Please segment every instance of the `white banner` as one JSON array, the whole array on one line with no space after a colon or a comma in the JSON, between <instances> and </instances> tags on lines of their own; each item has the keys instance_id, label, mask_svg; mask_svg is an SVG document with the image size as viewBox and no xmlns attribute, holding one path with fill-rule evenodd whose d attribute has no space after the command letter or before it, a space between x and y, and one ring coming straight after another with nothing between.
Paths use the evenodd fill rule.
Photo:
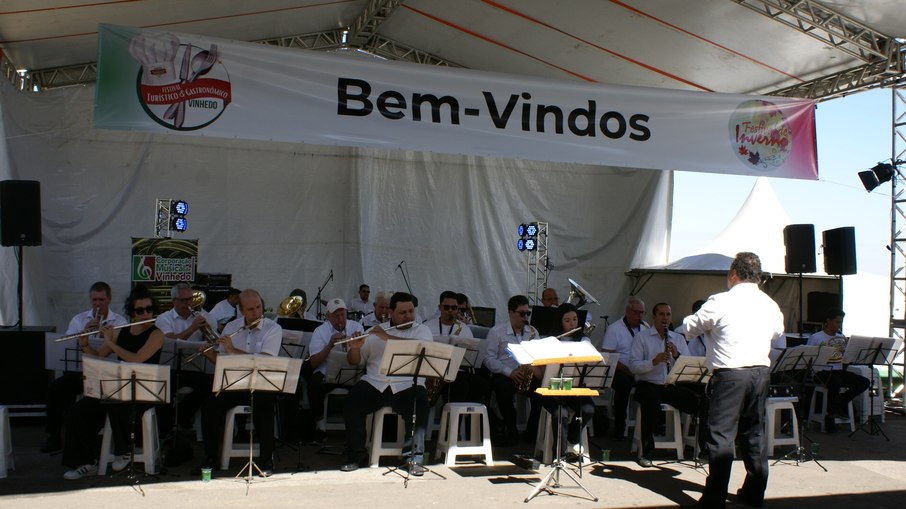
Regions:
<instances>
[{"instance_id":1,"label":"white banner","mask_svg":"<svg viewBox=\"0 0 906 509\"><path fill-rule=\"evenodd\" d=\"M817 179L814 114L814 103L805 100L578 83L378 60L347 54L322 53L173 33L100 24L97 90L94 117L94 127L194 134L206 136L335 145L379 147L422 151L613 166Z\"/></svg>"}]
</instances>

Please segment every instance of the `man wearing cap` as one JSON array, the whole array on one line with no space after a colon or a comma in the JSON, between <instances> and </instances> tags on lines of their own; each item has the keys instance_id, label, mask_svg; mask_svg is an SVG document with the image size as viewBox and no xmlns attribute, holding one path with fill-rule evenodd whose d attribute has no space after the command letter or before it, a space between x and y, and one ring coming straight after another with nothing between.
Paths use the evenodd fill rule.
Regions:
<instances>
[{"instance_id":1,"label":"man wearing cap","mask_svg":"<svg viewBox=\"0 0 906 509\"><path fill-rule=\"evenodd\" d=\"M313 418L317 422L313 442L320 443L324 438L324 396L337 385L324 382L328 372L328 361L337 341L360 335L364 332L362 325L355 321L347 319L345 302L339 298L334 298L327 302L327 320L313 331L310 346L310 357L307 363L310 367L311 373L307 379L309 394L309 403ZM345 345L339 345L337 348L345 352ZM308 369L303 369L303 373L308 373Z\"/></svg>"},{"instance_id":2,"label":"man wearing cap","mask_svg":"<svg viewBox=\"0 0 906 509\"><path fill-rule=\"evenodd\" d=\"M226 298L217 303L209 313L217 321L218 332L222 331L224 326L229 322L235 319L240 314L238 309L240 290L230 286Z\"/></svg>"},{"instance_id":3,"label":"man wearing cap","mask_svg":"<svg viewBox=\"0 0 906 509\"><path fill-rule=\"evenodd\" d=\"M356 470L367 462L365 422L367 415L383 407L390 407L403 418L406 426L406 435L414 438L412 448L413 454L409 469L411 476L422 476L427 471L423 465L424 445L429 410L424 378L418 378L417 383L413 388L412 376L388 376L380 373L380 367L387 339L433 341L430 329L421 324L405 325L415 320L414 297L408 293L396 292L390 300L391 315L389 323L376 327L367 338L349 342L348 363L366 366L366 374L350 391L344 410L348 461L340 469L345 472ZM413 406L415 406L415 429L412 435L412 422ZM394 329L385 331L385 326Z\"/></svg>"}]
</instances>

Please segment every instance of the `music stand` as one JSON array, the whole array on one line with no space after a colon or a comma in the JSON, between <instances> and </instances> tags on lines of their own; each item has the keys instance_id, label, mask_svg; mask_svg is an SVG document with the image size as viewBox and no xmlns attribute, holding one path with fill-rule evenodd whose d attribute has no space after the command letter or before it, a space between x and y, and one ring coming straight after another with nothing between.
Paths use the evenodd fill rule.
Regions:
<instances>
[{"instance_id":1,"label":"music stand","mask_svg":"<svg viewBox=\"0 0 906 509\"><path fill-rule=\"evenodd\" d=\"M208 345L207 341L199 340L183 340L165 337L161 352L159 364L169 367L174 375L174 382L171 386L177 393L181 389L180 385L184 371L187 376L192 375L198 377L211 372L212 366L204 356L199 356L190 362L183 362L186 356L195 354L202 348ZM162 439L161 447L162 463L168 463L167 459L180 447L178 420L180 410L179 397L173 406L172 425L169 434ZM183 459L178 456L177 464L182 462L191 457L192 443L184 439L185 443L182 447L190 453ZM196 391L201 383L191 384L191 378L189 389Z\"/></svg>"},{"instance_id":2,"label":"music stand","mask_svg":"<svg viewBox=\"0 0 906 509\"><path fill-rule=\"evenodd\" d=\"M417 399L414 393L418 385L418 378L434 378L450 381L454 380L465 353L464 349L441 343L417 340L387 340L384 349L379 371L384 376L412 376L413 397L412 420L410 434L410 448L405 475L399 474L399 468L392 467L383 474L394 473L404 478L404 488L408 486L414 461L416 445L414 441L416 426L416 413ZM447 478L431 469L425 469L443 479ZM380 437L373 437L373 440L380 440Z\"/></svg>"},{"instance_id":3,"label":"music stand","mask_svg":"<svg viewBox=\"0 0 906 509\"><path fill-rule=\"evenodd\" d=\"M868 424L870 429L866 433L870 435L881 434L887 441L891 441L874 416L874 400L875 396L874 385L875 381L874 372L874 365L878 364L885 365L889 368L893 361L903 342L902 338L874 338L859 336L853 336L848 340L842 361L844 365L858 365L865 366L869 369L870 377L869 395L870 399L870 407L868 419L861 423L859 427L849 434L849 438L861 430Z\"/></svg>"},{"instance_id":4,"label":"music stand","mask_svg":"<svg viewBox=\"0 0 906 509\"><path fill-rule=\"evenodd\" d=\"M835 351L833 347L812 345L802 345L785 349L775 363L772 372L779 373L793 385L797 388L797 395L800 401L800 409L807 402L801 397L806 386L806 379L813 374L815 366L827 366L829 359ZM827 469L819 461L816 453L809 448L802 447L800 440L800 445L774 461L774 465L790 459L797 465L811 460L827 473ZM811 444L813 440L804 433L804 420L801 415L797 415L800 438ZM808 405L813 404L810 399Z\"/></svg>"},{"instance_id":5,"label":"music stand","mask_svg":"<svg viewBox=\"0 0 906 509\"><path fill-rule=\"evenodd\" d=\"M213 391L218 395L223 391L248 391L250 400L250 418L254 423L254 392L275 392L294 393L297 386L301 370L302 360L292 358L250 354L234 355L219 354L216 359ZM264 478L263 472L253 460L253 451L252 430L249 434L249 458L246 464L234 478L239 478L248 470L247 474L244 478L247 489L252 480L255 471Z\"/></svg>"},{"instance_id":6,"label":"music stand","mask_svg":"<svg viewBox=\"0 0 906 509\"><path fill-rule=\"evenodd\" d=\"M134 481L140 493L145 496L134 470L135 450L135 425L138 402L144 402L154 404L161 404L170 402L169 391L170 373L168 367L152 364L117 362L86 356L82 358L85 396L97 399L104 403L124 403L130 406L129 428L130 448L130 460L127 478ZM149 455L152 451L146 451Z\"/></svg>"},{"instance_id":7,"label":"music stand","mask_svg":"<svg viewBox=\"0 0 906 509\"><path fill-rule=\"evenodd\" d=\"M573 383L573 387L592 389L600 391L610 388L616 372L612 367L617 365L620 355L619 353L611 353L601 352L602 361L594 364L560 364L558 368L553 364L547 366L541 382L542 387L549 387L549 381L555 372L559 378L571 378L578 381ZM583 460L586 453L590 455L590 451L582 451L582 440L579 444L579 466L578 470L579 478L583 476ZM581 414L579 414L580 425L581 429ZM558 433L562 431L558 426ZM595 460L590 463L597 463Z\"/></svg>"},{"instance_id":8,"label":"music stand","mask_svg":"<svg viewBox=\"0 0 906 509\"><path fill-rule=\"evenodd\" d=\"M683 355L671 361L672 366L665 380L665 385L688 384L707 384L711 377L711 373L706 366L706 357ZM694 426L695 432L693 450L693 468L698 469L704 469L704 464L698 459L699 451L699 445L700 431L698 410L692 417L691 425ZM677 463L683 462L677 459Z\"/></svg>"},{"instance_id":9,"label":"music stand","mask_svg":"<svg viewBox=\"0 0 906 509\"><path fill-rule=\"evenodd\" d=\"M348 363L347 358L347 353L342 350L338 345L329 352L327 361L327 373L324 379L324 385L329 384L329 389L325 386L325 396L336 389L341 389L354 386L364 374L364 370L362 367ZM321 454L337 455L341 455L345 452L345 447L330 446L325 443L317 452ZM325 422L328 417L325 412Z\"/></svg>"}]
</instances>

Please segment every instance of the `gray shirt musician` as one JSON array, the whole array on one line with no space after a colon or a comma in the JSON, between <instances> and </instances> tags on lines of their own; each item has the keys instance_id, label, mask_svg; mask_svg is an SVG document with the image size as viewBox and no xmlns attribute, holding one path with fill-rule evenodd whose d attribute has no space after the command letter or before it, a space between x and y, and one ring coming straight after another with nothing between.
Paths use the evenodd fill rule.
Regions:
<instances>
[{"instance_id":1,"label":"gray shirt musician","mask_svg":"<svg viewBox=\"0 0 906 509\"><path fill-rule=\"evenodd\" d=\"M407 436L413 436L413 456L409 471L412 476L422 476L428 470L423 466L424 446L429 409L423 378L418 378L417 385L413 386L412 377L384 375L380 373L380 367L387 339L412 339L430 342L434 339L426 326L418 324L405 325L415 321L414 297L408 293L396 292L390 300L391 313L389 322L375 327L367 337L348 342L347 362L356 365L366 365L366 374L351 389L344 408L344 418L346 429L347 463L341 466L341 471L347 472L356 470L367 462L365 422L367 415L385 407L390 407L405 420ZM412 424L413 404L415 408L415 427L413 435Z\"/></svg>"},{"instance_id":2,"label":"gray shirt musician","mask_svg":"<svg viewBox=\"0 0 906 509\"><path fill-rule=\"evenodd\" d=\"M777 304L759 288L762 273L760 259L754 253L740 252L732 262L727 277L728 291L711 296L698 312L685 318L684 323L689 336L704 334L707 345L707 365L713 374L709 384L710 400L707 440L709 451L709 473L699 505L706 508L725 508L737 434L741 435L739 441L740 453L746 467L746 479L737 494L742 503L759 507L763 505L768 476L768 459L764 442L764 413L769 383L771 342L784 333L784 317Z\"/></svg>"}]
</instances>

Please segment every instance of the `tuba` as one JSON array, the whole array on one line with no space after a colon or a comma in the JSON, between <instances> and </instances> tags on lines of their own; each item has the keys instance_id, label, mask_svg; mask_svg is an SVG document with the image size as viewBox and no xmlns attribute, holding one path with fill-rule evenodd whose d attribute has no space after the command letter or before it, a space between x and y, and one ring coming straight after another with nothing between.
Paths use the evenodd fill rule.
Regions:
<instances>
[{"instance_id":1,"label":"tuba","mask_svg":"<svg viewBox=\"0 0 906 509\"><path fill-rule=\"evenodd\" d=\"M288 317L295 316L301 317L305 311L302 308L304 301L300 295L294 295L286 298L282 301L279 307L279 315Z\"/></svg>"},{"instance_id":2,"label":"tuba","mask_svg":"<svg viewBox=\"0 0 906 509\"><path fill-rule=\"evenodd\" d=\"M577 282L570 278L567 279L570 284L570 290L566 301L576 306L576 308L581 308L587 304L599 304L596 298L595 298L583 288ZM586 320L582 332L584 336L590 337L596 326L595 324L592 324L590 320ZM575 303L572 302L576 299Z\"/></svg>"}]
</instances>

